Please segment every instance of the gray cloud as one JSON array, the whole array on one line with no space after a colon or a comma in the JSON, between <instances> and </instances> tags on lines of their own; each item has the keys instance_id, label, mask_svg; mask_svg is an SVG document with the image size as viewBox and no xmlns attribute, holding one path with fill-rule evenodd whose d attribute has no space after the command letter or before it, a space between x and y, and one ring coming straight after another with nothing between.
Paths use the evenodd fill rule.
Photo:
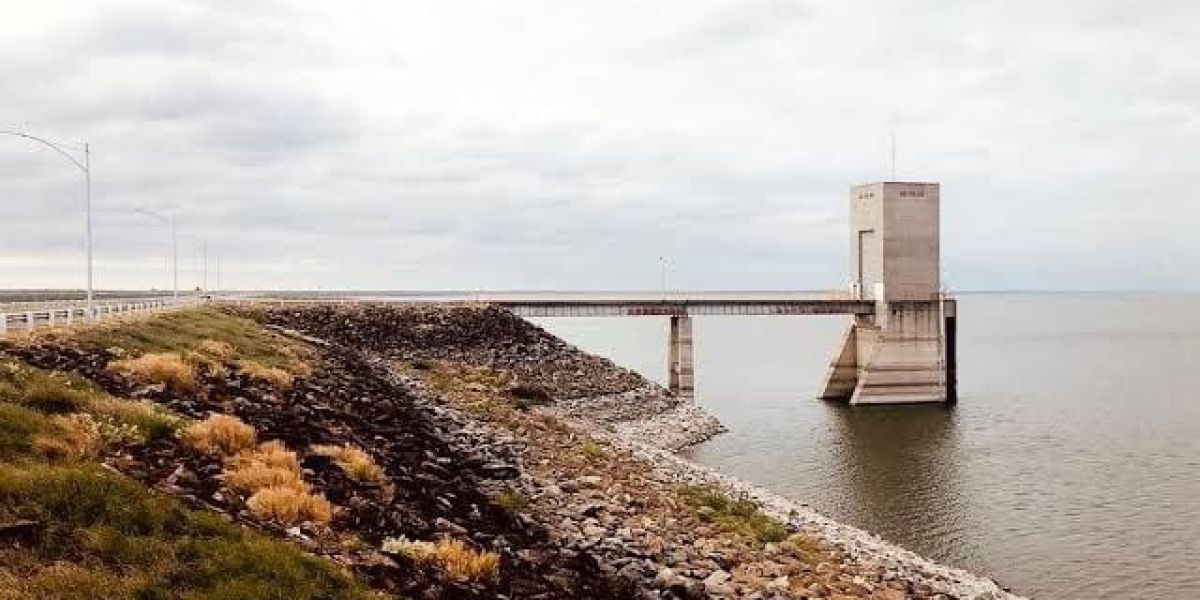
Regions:
<instances>
[{"instance_id":1,"label":"gray cloud","mask_svg":"<svg viewBox=\"0 0 1200 600\"><path fill-rule=\"evenodd\" d=\"M673 52L685 52L722 51L743 43L760 42L767 38L785 33L799 20L814 16L807 0L720 0L716 2L700 3L708 10L698 11L699 15L688 29L678 34L671 44Z\"/></svg>"},{"instance_id":2,"label":"gray cloud","mask_svg":"<svg viewBox=\"0 0 1200 600\"><path fill-rule=\"evenodd\" d=\"M832 0L652 0L637 8L594 1L338 3L119 0L111 3L56 2L22 8L23 26L0 40L0 128L21 128L58 140L91 142L95 172L98 281L101 286L164 286L167 241L162 223L130 211L137 207L179 215L188 285L198 282L200 240L222 259L224 284L245 287L464 288L655 288L660 254L670 256L672 283L690 288L824 288L840 286L846 275L846 187L886 176L888 131L899 133L899 176L943 181L944 256L950 284L962 288L1194 288L1167 265L1200 260L1200 242L1188 233L1200 214L1191 199L1200 129L1200 73L1190 61L1198 49L1190 30L1200 6L1182 2L1138 3L1122 0L1050 4L1030 0L843 3ZM0 286L73 286L81 282L81 174L55 154L16 138L0 138Z\"/></svg>"}]
</instances>

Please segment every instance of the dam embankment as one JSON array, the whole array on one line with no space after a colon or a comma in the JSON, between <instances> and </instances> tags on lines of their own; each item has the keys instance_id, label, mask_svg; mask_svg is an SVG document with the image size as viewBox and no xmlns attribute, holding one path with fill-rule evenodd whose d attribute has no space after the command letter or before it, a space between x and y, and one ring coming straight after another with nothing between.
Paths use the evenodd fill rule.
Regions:
<instances>
[{"instance_id":1,"label":"dam embankment","mask_svg":"<svg viewBox=\"0 0 1200 600\"><path fill-rule=\"evenodd\" d=\"M735 498L749 499L767 514L828 552L824 562L804 566L769 543L746 554L710 552L721 560L670 560L647 569L642 575L662 580L670 575L701 583L722 580L721 585L709 585L707 591L732 597L792 597L821 597L843 592L850 597L927 597L1000 598L1013 596L991 580L936 563L866 532L827 518L803 504L679 457L674 451L721 433L722 427L714 417L690 401L671 397L662 387L608 360L584 353L528 322L493 307L455 308L410 306L318 307L289 312L285 309L266 311L260 319L371 350L410 372L412 381L430 380L428 365L438 363L509 374L507 379L462 384L462 377L443 394L448 399L534 386L553 399L535 408L533 413L555 417L637 462L642 490L652 481L666 496L681 486L711 488ZM620 519L594 520L585 538L600 535L637 547L639 540L621 538L632 530ZM840 592L824 584L796 585L835 571L854 584ZM549 436L537 435L549 448L526 442L530 460L566 451L563 447L546 441ZM697 544L695 537L676 530L676 547ZM563 483L561 472L554 471L546 484L554 491ZM548 517L570 523L571 511L560 506L560 511ZM609 502L614 494L592 496L591 502ZM544 495L536 483L533 496ZM605 475L625 473L619 468Z\"/></svg>"},{"instance_id":2,"label":"dam embankment","mask_svg":"<svg viewBox=\"0 0 1200 600\"><path fill-rule=\"evenodd\" d=\"M234 586L284 586L297 598L403 597L408 598L637 598L641 599L758 598L1007 598L994 582L935 564L777 496L678 458L672 450L716 435L721 425L705 411L605 359L587 354L495 306L363 305L205 307L0 342L0 433L4 433L0 471L34 486L81 477L109 482L84 488L94 497L43 497L0 490L0 538L20 541L1 549L0 578L28 597L56 598L63 538L80 540L70 555L85 576L123 592L171 597ZM147 498L148 507L172 502L257 535L236 548L258 548L241 562L210 570L132 562L127 549L147 542L143 522L125 524L123 511L92 514L114 504L108 489ZM154 530L156 547L194 553L194 535L166 525ZM251 432L237 453L219 450L239 436L212 437L218 416ZM310 566L277 569L254 561L284 560L268 542L302 550ZM304 501L297 506L267 504L266 493ZM71 514L72 520L44 519L45 514ZM44 441L50 432L73 445Z\"/></svg>"}]
</instances>

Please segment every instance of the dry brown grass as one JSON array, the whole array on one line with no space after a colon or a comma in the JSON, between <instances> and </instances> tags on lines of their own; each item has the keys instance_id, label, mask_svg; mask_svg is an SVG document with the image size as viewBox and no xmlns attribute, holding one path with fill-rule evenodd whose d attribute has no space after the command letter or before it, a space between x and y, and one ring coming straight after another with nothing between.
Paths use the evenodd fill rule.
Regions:
<instances>
[{"instance_id":1,"label":"dry brown grass","mask_svg":"<svg viewBox=\"0 0 1200 600\"><path fill-rule=\"evenodd\" d=\"M224 477L226 486L233 491L250 496L247 505L252 512L261 518L289 524L305 521L326 524L332 517L332 505L322 496L312 494L310 485L304 481L296 453L287 449L281 441L273 440L242 452L228 459Z\"/></svg>"},{"instance_id":2,"label":"dry brown grass","mask_svg":"<svg viewBox=\"0 0 1200 600\"><path fill-rule=\"evenodd\" d=\"M257 448L243 452L229 460L225 473L225 483L232 490L249 495L270 487L290 487L305 493L309 492L309 486L303 481L298 459L295 452L289 451L280 441L274 440L259 445Z\"/></svg>"},{"instance_id":3,"label":"dry brown grass","mask_svg":"<svg viewBox=\"0 0 1200 600\"><path fill-rule=\"evenodd\" d=\"M182 353L184 361L196 368L198 374L205 372L209 376L215 379L225 379L228 375L229 371L226 367L224 362L200 351L194 350L188 350Z\"/></svg>"},{"instance_id":4,"label":"dry brown grass","mask_svg":"<svg viewBox=\"0 0 1200 600\"><path fill-rule=\"evenodd\" d=\"M383 469L376 464L372 457L361 449L350 446L324 445L315 445L310 448L311 453L332 458L337 465L353 478L359 481L370 482L378 482L383 480L385 475Z\"/></svg>"},{"instance_id":5,"label":"dry brown grass","mask_svg":"<svg viewBox=\"0 0 1200 600\"><path fill-rule=\"evenodd\" d=\"M32 439L32 446L35 451L52 460L66 462L75 462L96 456L101 448L102 440L99 424L88 414L74 414L65 416L55 415L49 419L54 432L39 434Z\"/></svg>"},{"instance_id":6,"label":"dry brown grass","mask_svg":"<svg viewBox=\"0 0 1200 600\"><path fill-rule=\"evenodd\" d=\"M144 382L164 384L175 391L189 392L197 389L197 375L195 367L186 361L181 354L172 352L144 354L136 358L113 361L107 366L110 370Z\"/></svg>"},{"instance_id":7,"label":"dry brown grass","mask_svg":"<svg viewBox=\"0 0 1200 600\"><path fill-rule=\"evenodd\" d=\"M232 490L248 495L252 495L261 490L272 487L288 487L304 493L309 492L309 486L300 478L299 473L282 468L268 466L260 463L252 463L230 469L225 472L225 483Z\"/></svg>"},{"instance_id":8,"label":"dry brown grass","mask_svg":"<svg viewBox=\"0 0 1200 600\"><path fill-rule=\"evenodd\" d=\"M290 450L279 440L272 440L261 444L247 457L250 459L268 466L287 469L300 473L299 460L296 453Z\"/></svg>"},{"instance_id":9,"label":"dry brown grass","mask_svg":"<svg viewBox=\"0 0 1200 600\"><path fill-rule=\"evenodd\" d=\"M230 456L254 446L256 435L253 428L233 416L214 414L205 420L193 424L182 431L181 436L184 443L195 450L208 454Z\"/></svg>"},{"instance_id":10,"label":"dry brown grass","mask_svg":"<svg viewBox=\"0 0 1200 600\"><path fill-rule=\"evenodd\" d=\"M443 539L435 542L413 541L403 538L385 540L382 549L386 552L402 555L417 562L438 565L450 580L464 582L493 580L499 572L500 560L498 554L491 552L477 552L461 541Z\"/></svg>"},{"instance_id":11,"label":"dry brown grass","mask_svg":"<svg viewBox=\"0 0 1200 600\"><path fill-rule=\"evenodd\" d=\"M253 514L261 518L285 524L293 524L305 521L326 524L332 519L332 506L323 496L315 495L287 486L276 486L261 489L248 500L247 505Z\"/></svg>"},{"instance_id":12,"label":"dry brown grass","mask_svg":"<svg viewBox=\"0 0 1200 600\"><path fill-rule=\"evenodd\" d=\"M202 353L220 360L227 360L233 357L236 353L236 348L231 344L227 342L213 339L206 339L197 346L197 350Z\"/></svg>"},{"instance_id":13,"label":"dry brown grass","mask_svg":"<svg viewBox=\"0 0 1200 600\"><path fill-rule=\"evenodd\" d=\"M267 366L252 360L241 360L236 363L240 371L252 378L266 382L280 390L285 391L291 389L295 377L289 372L281 368Z\"/></svg>"},{"instance_id":14,"label":"dry brown grass","mask_svg":"<svg viewBox=\"0 0 1200 600\"><path fill-rule=\"evenodd\" d=\"M499 572L499 556L491 552L477 552L470 548L464 543L458 540L442 540L436 543L435 555L445 571L450 578L459 581L484 581L493 579Z\"/></svg>"},{"instance_id":15,"label":"dry brown grass","mask_svg":"<svg viewBox=\"0 0 1200 600\"><path fill-rule=\"evenodd\" d=\"M30 565L17 574L0 572L0 600L94 600L100 598L135 598L138 581L123 577L120 573L64 562L59 562L44 566Z\"/></svg>"}]
</instances>

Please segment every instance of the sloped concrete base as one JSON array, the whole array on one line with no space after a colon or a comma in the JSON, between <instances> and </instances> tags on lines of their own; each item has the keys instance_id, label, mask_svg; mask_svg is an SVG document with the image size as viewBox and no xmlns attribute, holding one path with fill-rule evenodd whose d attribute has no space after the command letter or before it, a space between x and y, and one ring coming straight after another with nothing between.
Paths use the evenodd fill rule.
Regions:
<instances>
[{"instance_id":1,"label":"sloped concrete base","mask_svg":"<svg viewBox=\"0 0 1200 600\"><path fill-rule=\"evenodd\" d=\"M942 312L937 302L904 302L884 305L876 317L859 317L848 329L832 360L819 398L847 402L853 405L885 404L944 403L952 397L948 392Z\"/></svg>"},{"instance_id":2,"label":"sloped concrete base","mask_svg":"<svg viewBox=\"0 0 1200 600\"><path fill-rule=\"evenodd\" d=\"M858 326L853 321L847 328L830 364L819 399L847 401L854 394L858 381L858 344L857 340Z\"/></svg>"}]
</instances>

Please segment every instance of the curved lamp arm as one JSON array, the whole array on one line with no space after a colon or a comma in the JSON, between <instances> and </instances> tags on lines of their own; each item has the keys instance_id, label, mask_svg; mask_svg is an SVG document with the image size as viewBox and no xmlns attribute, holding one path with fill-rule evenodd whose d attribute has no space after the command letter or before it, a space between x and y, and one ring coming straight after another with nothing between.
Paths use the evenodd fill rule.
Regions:
<instances>
[{"instance_id":1,"label":"curved lamp arm","mask_svg":"<svg viewBox=\"0 0 1200 600\"><path fill-rule=\"evenodd\" d=\"M55 151L68 160L85 174L86 186L86 238L87 272L86 301L87 310L86 314L89 321L95 318L93 285L92 218L90 154L87 143L84 147L84 159L82 163L58 145L50 141L24 132L9 130L0 130L0 134L24 138L41 144Z\"/></svg>"},{"instance_id":2,"label":"curved lamp arm","mask_svg":"<svg viewBox=\"0 0 1200 600\"><path fill-rule=\"evenodd\" d=\"M67 159L78 168L85 173L89 173L89 167L81 163L74 157L57 145L45 139L22 132L7 130L0 130L0 134L25 138L42 144L58 153Z\"/></svg>"}]
</instances>

